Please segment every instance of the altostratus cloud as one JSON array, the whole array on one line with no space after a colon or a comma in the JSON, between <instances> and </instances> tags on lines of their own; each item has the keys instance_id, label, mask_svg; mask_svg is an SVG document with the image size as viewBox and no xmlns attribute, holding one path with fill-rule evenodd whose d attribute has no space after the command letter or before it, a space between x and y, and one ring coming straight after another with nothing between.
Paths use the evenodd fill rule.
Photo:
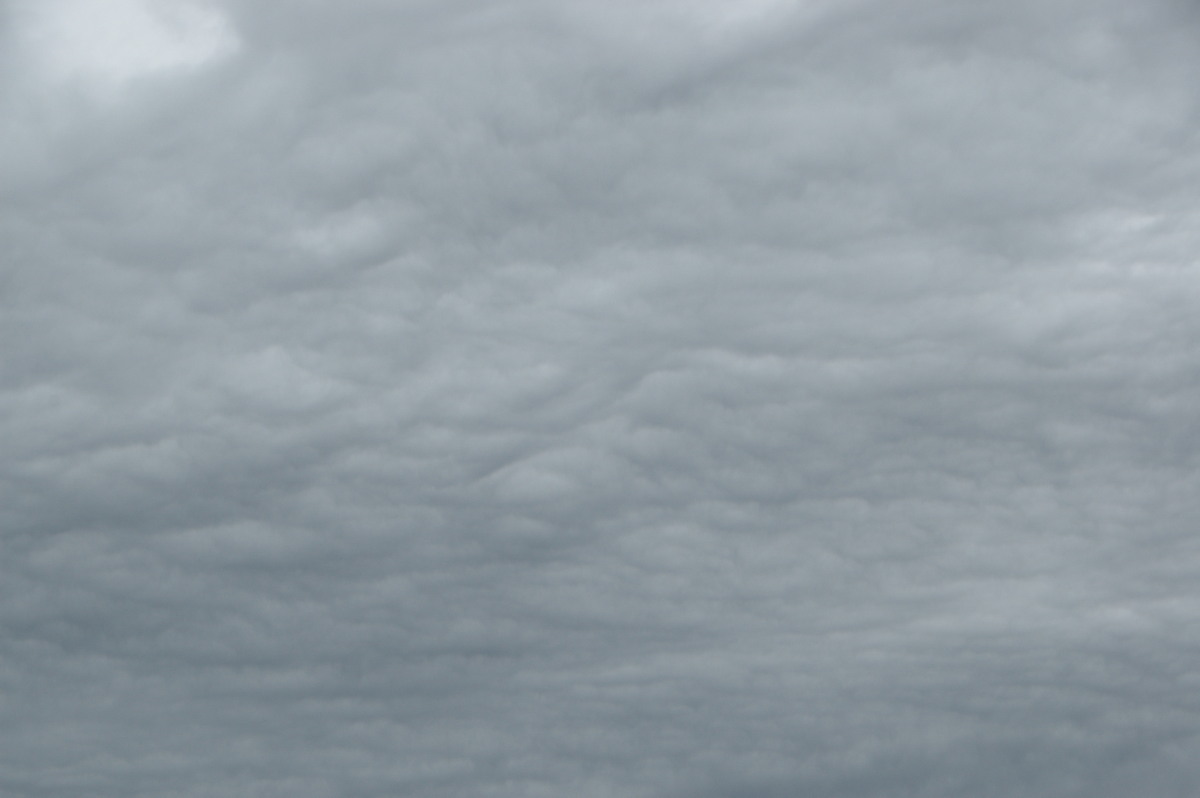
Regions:
<instances>
[{"instance_id":1,"label":"altostratus cloud","mask_svg":"<svg viewBox=\"0 0 1200 798\"><path fill-rule=\"evenodd\" d=\"M63 3L8 4L0 154L4 283L0 299L0 657L2 792L16 796L546 796L1189 795L1196 778L1196 429L1195 20L1177 3L1021 3L985 8L938 2L823 4L428 2Z\"/></svg>"}]
</instances>

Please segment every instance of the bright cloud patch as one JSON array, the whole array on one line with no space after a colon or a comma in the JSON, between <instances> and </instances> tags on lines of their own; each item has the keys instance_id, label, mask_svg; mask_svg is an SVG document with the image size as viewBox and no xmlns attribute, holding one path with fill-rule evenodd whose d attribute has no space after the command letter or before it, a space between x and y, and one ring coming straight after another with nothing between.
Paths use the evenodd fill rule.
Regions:
<instances>
[{"instance_id":1,"label":"bright cloud patch","mask_svg":"<svg viewBox=\"0 0 1200 798\"><path fill-rule=\"evenodd\" d=\"M97 91L110 92L135 79L168 71L193 69L231 52L236 46L236 37L220 12L210 6L188 0L29 0L19 8L19 17L36 60L52 79L81 83Z\"/></svg>"}]
</instances>

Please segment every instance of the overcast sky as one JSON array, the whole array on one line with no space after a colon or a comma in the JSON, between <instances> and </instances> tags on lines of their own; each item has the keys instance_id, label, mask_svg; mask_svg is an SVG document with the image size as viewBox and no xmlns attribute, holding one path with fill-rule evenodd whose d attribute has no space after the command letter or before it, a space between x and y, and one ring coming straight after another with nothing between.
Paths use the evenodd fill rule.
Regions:
<instances>
[{"instance_id":1,"label":"overcast sky","mask_svg":"<svg viewBox=\"0 0 1200 798\"><path fill-rule=\"evenodd\" d=\"M8 0L0 7L0 793L7 798L540 798L1195 797L1200 781L1200 11L1190 0L437 0Z\"/></svg>"}]
</instances>

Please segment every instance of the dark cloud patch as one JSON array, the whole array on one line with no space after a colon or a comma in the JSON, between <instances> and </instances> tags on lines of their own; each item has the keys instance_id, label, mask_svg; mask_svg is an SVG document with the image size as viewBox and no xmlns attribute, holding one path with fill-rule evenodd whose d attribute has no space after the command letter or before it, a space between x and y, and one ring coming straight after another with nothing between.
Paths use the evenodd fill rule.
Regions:
<instances>
[{"instance_id":1,"label":"dark cloud patch","mask_svg":"<svg viewBox=\"0 0 1200 798\"><path fill-rule=\"evenodd\" d=\"M1174 3L881 4L363 3L220 3L238 47L188 71L150 73L109 95L51 80L35 67L43 55L7 23L17 69L0 78L0 238L5 252L0 305L0 697L11 723L0 736L4 791L19 796L681 795L1182 795L1195 782L1196 498L1195 102L1190 11Z\"/></svg>"}]
</instances>

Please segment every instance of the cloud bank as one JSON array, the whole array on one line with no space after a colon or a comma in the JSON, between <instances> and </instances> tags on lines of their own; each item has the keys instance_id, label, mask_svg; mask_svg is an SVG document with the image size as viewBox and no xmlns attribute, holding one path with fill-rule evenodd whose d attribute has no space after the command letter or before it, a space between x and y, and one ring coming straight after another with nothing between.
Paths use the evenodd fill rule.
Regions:
<instances>
[{"instance_id":1,"label":"cloud bank","mask_svg":"<svg viewBox=\"0 0 1200 798\"><path fill-rule=\"evenodd\" d=\"M104 50L72 80L41 66L67 57L25 3L3 9L0 98L0 694L0 792L14 796L583 796L1190 796L1200 778L1198 468L1200 373L1197 16L1185 2L1018 2L986 7L943 0L719 3L366 0L179 4L168 17L111 17L102 33L175 30L154 57ZM96 7L54 0L55 30L88 31Z\"/></svg>"}]
</instances>

